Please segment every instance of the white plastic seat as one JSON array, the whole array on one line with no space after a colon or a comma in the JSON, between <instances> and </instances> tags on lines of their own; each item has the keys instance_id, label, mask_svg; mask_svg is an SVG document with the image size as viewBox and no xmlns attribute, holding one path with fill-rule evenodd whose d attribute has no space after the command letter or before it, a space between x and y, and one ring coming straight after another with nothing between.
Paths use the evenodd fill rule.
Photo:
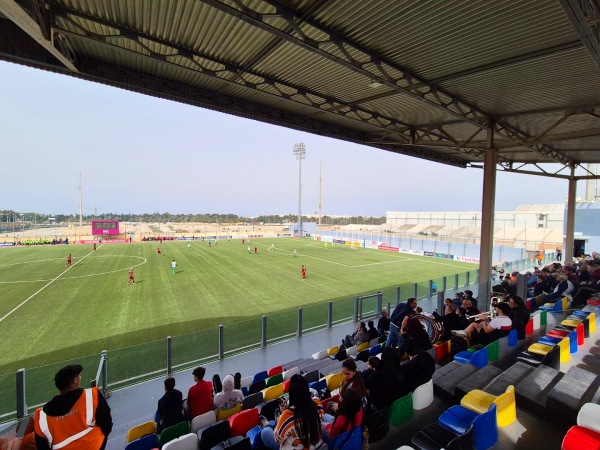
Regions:
<instances>
[{"instance_id":1,"label":"white plastic seat","mask_svg":"<svg viewBox=\"0 0 600 450\"><path fill-rule=\"evenodd\" d=\"M292 376L298 374L299 372L299 371L298 367L294 367L294 368L286 370L283 374L283 380L285 381L291 379Z\"/></svg>"},{"instance_id":2,"label":"white plastic seat","mask_svg":"<svg viewBox=\"0 0 600 450\"><path fill-rule=\"evenodd\" d=\"M199 442L197 434L190 433L182 436L167 443L163 445L162 450L199 450Z\"/></svg>"},{"instance_id":3,"label":"white plastic seat","mask_svg":"<svg viewBox=\"0 0 600 450\"><path fill-rule=\"evenodd\" d=\"M323 350L313 354L312 357L315 360L322 360L328 357L328 353L327 350Z\"/></svg>"},{"instance_id":4,"label":"white plastic seat","mask_svg":"<svg viewBox=\"0 0 600 450\"><path fill-rule=\"evenodd\" d=\"M600 405L593 403L585 403L581 408L578 414L577 419L577 425L581 426L596 432L600 434L600 422L598 419L600 416Z\"/></svg>"},{"instance_id":5,"label":"white plastic seat","mask_svg":"<svg viewBox=\"0 0 600 450\"><path fill-rule=\"evenodd\" d=\"M193 418L191 422L190 429L191 433L197 434L199 430L208 426L216 422L216 414L214 410L211 410L203 414L197 416Z\"/></svg>"},{"instance_id":6,"label":"white plastic seat","mask_svg":"<svg viewBox=\"0 0 600 450\"><path fill-rule=\"evenodd\" d=\"M358 348L355 344L354 346L347 348L346 351L347 357L350 357L354 355L358 354Z\"/></svg>"},{"instance_id":7,"label":"white plastic seat","mask_svg":"<svg viewBox=\"0 0 600 450\"><path fill-rule=\"evenodd\" d=\"M252 382L252 377L250 376L246 377L245 377L240 380L240 386L243 387L247 387L251 386Z\"/></svg>"},{"instance_id":8,"label":"white plastic seat","mask_svg":"<svg viewBox=\"0 0 600 450\"><path fill-rule=\"evenodd\" d=\"M433 380L431 380L424 384L417 387L413 393L413 410L419 410L424 409L432 403L434 399L434 393Z\"/></svg>"}]
</instances>

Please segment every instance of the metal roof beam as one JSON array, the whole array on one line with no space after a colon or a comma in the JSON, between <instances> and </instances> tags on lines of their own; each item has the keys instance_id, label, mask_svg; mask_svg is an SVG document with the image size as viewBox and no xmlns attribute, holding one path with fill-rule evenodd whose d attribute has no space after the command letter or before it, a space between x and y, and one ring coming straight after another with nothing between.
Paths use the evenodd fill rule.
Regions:
<instances>
[{"instance_id":1,"label":"metal roof beam","mask_svg":"<svg viewBox=\"0 0 600 450\"><path fill-rule=\"evenodd\" d=\"M559 0L562 7L584 46L594 61L597 67L600 68L600 6L596 0Z\"/></svg>"},{"instance_id":2,"label":"metal roof beam","mask_svg":"<svg viewBox=\"0 0 600 450\"><path fill-rule=\"evenodd\" d=\"M430 106L482 128L487 128L488 117L486 113L438 87L420 78L406 69L383 59L379 56L326 28L314 21L301 15L296 11L275 0L262 0L274 8L274 12L266 14L240 2L235 2L234 6L219 0L199 0L206 4L303 48L350 70L363 75L368 79L373 79L397 91L417 99ZM287 22L285 28L292 27L295 32L290 34L269 24L273 18ZM317 31L325 38L317 39L307 36L317 34L310 31ZM392 76L390 72L400 72L400 77ZM352 55L361 55L359 59Z\"/></svg>"},{"instance_id":3,"label":"metal roof beam","mask_svg":"<svg viewBox=\"0 0 600 450\"><path fill-rule=\"evenodd\" d=\"M65 67L74 72L78 72L78 68L74 64L74 56L66 42L56 42L53 38L48 39L45 35L47 35L46 24L40 24L34 20L15 0L0 0L0 12L27 34L33 39L55 58L62 63ZM42 20L45 16L42 14L36 14L38 20ZM61 48L61 50L57 49L54 45L55 41Z\"/></svg>"},{"instance_id":4,"label":"metal roof beam","mask_svg":"<svg viewBox=\"0 0 600 450\"><path fill-rule=\"evenodd\" d=\"M433 128L420 128L354 105L290 83L239 67L229 62L219 60L209 55L184 48L141 33L135 33L128 29L70 9L56 6L53 11L54 18L53 31L60 34L75 39L89 40L97 44L102 44L121 51L152 59L160 63L174 65L181 69L217 79L222 82L231 83L264 93L300 103L304 106L309 106L324 112L328 112L375 126L395 134L410 145L415 127L438 141L445 138ZM78 17L97 24L112 28L118 32L113 35L102 35L92 32L73 20L71 16ZM141 40L152 42L171 50L168 55L155 52ZM65 29L59 24L59 20L68 21L78 32ZM218 70L209 69L204 61L215 63L222 67ZM176 63L182 58L193 66L193 69L185 65ZM127 48L121 44L127 41L136 43ZM134 50L140 48L146 51Z\"/></svg>"}]
</instances>

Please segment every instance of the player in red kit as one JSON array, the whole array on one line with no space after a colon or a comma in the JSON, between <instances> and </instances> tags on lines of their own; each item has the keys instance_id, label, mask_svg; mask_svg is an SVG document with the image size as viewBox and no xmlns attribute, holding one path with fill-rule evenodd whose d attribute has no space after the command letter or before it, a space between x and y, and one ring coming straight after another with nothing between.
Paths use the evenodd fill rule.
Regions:
<instances>
[{"instance_id":1,"label":"player in red kit","mask_svg":"<svg viewBox=\"0 0 600 450\"><path fill-rule=\"evenodd\" d=\"M157 247L157 254L158 256L162 256L161 250L160 247Z\"/></svg>"},{"instance_id":2,"label":"player in red kit","mask_svg":"<svg viewBox=\"0 0 600 450\"><path fill-rule=\"evenodd\" d=\"M254 248L254 254L257 254L258 252L258 250L256 246Z\"/></svg>"},{"instance_id":3,"label":"player in red kit","mask_svg":"<svg viewBox=\"0 0 600 450\"><path fill-rule=\"evenodd\" d=\"M68 254L66 266L69 267L73 266L72 265L72 259L71 254Z\"/></svg>"},{"instance_id":4,"label":"player in red kit","mask_svg":"<svg viewBox=\"0 0 600 450\"><path fill-rule=\"evenodd\" d=\"M97 245L94 241L93 247L93 251L96 252Z\"/></svg>"},{"instance_id":5,"label":"player in red kit","mask_svg":"<svg viewBox=\"0 0 600 450\"><path fill-rule=\"evenodd\" d=\"M129 279L127 284L135 284L135 282L133 268L130 268L129 271Z\"/></svg>"},{"instance_id":6,"label":"player in red kit","mask_svg":"<svg viewBox=\"0 0 600 450\"><path fill-rule=\"evenodd\" d=\"M301 270L302 281L303 279L303 282L306 278L306 268L303 264Z\"/></svg>"}]
</instances>

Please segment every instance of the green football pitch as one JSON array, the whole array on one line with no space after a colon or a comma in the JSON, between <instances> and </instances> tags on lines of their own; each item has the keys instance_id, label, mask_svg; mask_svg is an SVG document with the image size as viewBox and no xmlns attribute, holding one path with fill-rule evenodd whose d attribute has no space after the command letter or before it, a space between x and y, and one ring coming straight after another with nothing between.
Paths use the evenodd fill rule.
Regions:
<instances>
[{"instance_id":1,"label":"green football pitch","mask_svg":"<svg viewBox=\"0 0 600 450\"><path fill-rule=\"evenodd\" d=\"M165 241L161 246L162 256L157 256L157 242L100 245L95 253L90 245L0 248L0 355L0 374L100 352L202 330L288 310L293 325L297 308L384 290L390 291L396 286L474 270L475 265L403 254L329 244L305 239L281 238L252 240L250 254L241 239L223 240L209 246L207 241L192 241L189 249L186 241ZM127 285L129 267L134 269L135 284ZM304 264L307 269L306 281L302 280L300 267ZM66 262L68 253L72 253L72 267L66 268ZM172 259L177 263L176 274L171 271ZM384 302L395 300L387 297Z\"/></svg>"}]
</instances>

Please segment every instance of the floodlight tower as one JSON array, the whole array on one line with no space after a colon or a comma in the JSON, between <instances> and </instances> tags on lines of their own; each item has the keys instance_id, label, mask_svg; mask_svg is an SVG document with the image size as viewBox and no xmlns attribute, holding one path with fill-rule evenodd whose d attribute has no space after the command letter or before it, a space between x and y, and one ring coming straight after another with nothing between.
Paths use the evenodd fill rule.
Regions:
<instances>
[{"instance_id":1,"label":"floodlight tower","mask_svg":"<svg viewBox=\"0 0 600 450\"><path fill-rule=\"evenodd\" d=\"M300 238L302 235L302 229L301 206L301 162L305 157L306 152L304 143L299 143L294 145L293 152L299 162L299 182L298 205L298 217L297 221L298 227L298 231Z\"/></svg>"}]
</instances>

